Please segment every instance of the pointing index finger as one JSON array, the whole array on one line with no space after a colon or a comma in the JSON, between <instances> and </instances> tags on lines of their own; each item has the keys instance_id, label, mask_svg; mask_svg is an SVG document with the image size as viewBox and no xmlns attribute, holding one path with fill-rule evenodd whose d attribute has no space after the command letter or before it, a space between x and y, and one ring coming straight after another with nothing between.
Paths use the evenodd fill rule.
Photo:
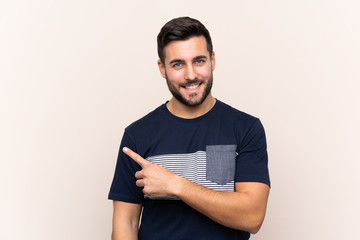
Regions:
<instances>
[{"instance_id":1,"label":"pointing index finger","mask_svg":"<svg viewBox=\"0 0 360 240\"><path fill-rule=\"evenodd\" d=\"M130 149L126 147L124 147L123 150L123 152L131 158L143 168L143 167L149 162L141 157L141 156Z\"/></svg>"}]
</instances>

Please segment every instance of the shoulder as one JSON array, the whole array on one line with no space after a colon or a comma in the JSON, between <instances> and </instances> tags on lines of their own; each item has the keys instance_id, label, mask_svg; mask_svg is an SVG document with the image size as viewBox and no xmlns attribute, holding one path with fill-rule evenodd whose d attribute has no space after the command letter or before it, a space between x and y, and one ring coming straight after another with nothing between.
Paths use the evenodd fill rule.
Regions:
<instances>
[{"instance_id":1,"label":"shoulder","mask_svg":"<svg viewBox=\"0 0 360 240\"><path fill-rule=\"evenodd\" d=\"M256 117L250 114L237 109L225 103L218 100L220 107L219 106L220 111L221 111L219 115L223 117L233 121L236 123L244 125L252 125L256 122L259 122L259 119Z\"/></svg>"},{"instance_id":2,"label":"shoulder","mask_svg":"<svg viewBox=\"0 0 360 240\"><path fill-rule=\"evenodd\" d=\"M256 117L245 112L239 110L223 102L219 102L221 106L219 109L221 109L218 114L221 121L222 125L226 125L232 129L241 143L244 137L250 137L255 135L260 136L264 136L265 132L264 128L259 118Z\"/></svg>"},{"instance_id":3,"label":"shoulder","mask_svg":"<svg viewBox=\"0 0 360 240\"><path fill-rule=\"evenodd\" d=\"M146 115L135 121L125 128L125 132L131 135L135 134L136 136L138 132L150 131L148 130L150 130L160 124L161 124L163 117L163 105L161 105Z\"/></svg>"}]
</instances>

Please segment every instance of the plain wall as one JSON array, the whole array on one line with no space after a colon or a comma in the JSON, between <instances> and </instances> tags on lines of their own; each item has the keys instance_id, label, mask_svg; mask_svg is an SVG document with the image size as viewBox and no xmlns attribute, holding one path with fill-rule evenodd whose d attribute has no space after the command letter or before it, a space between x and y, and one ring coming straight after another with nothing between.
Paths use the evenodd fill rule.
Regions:
<instances>
[{"instance_id":1,"label":"plain wall","mask_svg":"<svg viewBox=\"0 0 360 240\"><path fill-rule=\"evenodd\" d=\"M212 35L217 62L214 78L213 96L237 108L260 118L265 126L267 136L272 186L266 219L261 230L251 239L301 240L306 239L357 239L360 213L359 172L360 96L360 28L359 1L340 0L208 1L175 1L156 0L152 1L70 0L59 1L39 0L0 0L0 240L18 240L109 239L111 231L112 203L107 197L114 171L119 144L125 127L170 98L165 81L160 75L157 68L156 37L163 24L172 18L186 15L197 18L205 24Z\"/></svg>"}]
</instances>

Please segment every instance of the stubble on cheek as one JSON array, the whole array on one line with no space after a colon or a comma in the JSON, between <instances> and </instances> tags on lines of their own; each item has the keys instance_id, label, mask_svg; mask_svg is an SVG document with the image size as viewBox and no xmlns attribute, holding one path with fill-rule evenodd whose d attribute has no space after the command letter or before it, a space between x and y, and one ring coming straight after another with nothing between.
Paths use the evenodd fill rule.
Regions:
<instances>
[{"instance_id":1,"label":"stubble on cheek","mask_svg":"<svg viewBox=\"0 0 360 240\"><path fill-rule=\"evenodd\" d=\"M192 93L188 94L188 93L183 94L181 93L182 87L180 83L178 86L174 85L168 77L166 70L165 72L165 76L168 87L168 88L174 97L179 101L184 104L188 106L195 106L201 104L205 99L210 92L212 87L213 77L212 73L205 86L205 82L198 79L190 81L186 84L192 84L201 83L202 86L204 83L204 90L201 95L201 93Z\"/></svg>"}]
</instances>

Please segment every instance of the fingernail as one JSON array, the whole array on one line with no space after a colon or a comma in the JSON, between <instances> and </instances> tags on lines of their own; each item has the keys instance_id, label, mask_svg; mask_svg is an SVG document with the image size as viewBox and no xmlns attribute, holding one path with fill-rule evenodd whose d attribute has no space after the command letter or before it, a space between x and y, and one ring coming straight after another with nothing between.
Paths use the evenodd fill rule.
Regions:
<instances>
[{"instance_id":1,"label":"fingernail","mask_svg":"<svg viewBox=\"0 0 360 240\"><path fill-rule=\"evenodd\" d=\"M123 149L124 152L127 152L128 150L127 146L126 148L125 146Z\"/></svg>"}]
</instances>

